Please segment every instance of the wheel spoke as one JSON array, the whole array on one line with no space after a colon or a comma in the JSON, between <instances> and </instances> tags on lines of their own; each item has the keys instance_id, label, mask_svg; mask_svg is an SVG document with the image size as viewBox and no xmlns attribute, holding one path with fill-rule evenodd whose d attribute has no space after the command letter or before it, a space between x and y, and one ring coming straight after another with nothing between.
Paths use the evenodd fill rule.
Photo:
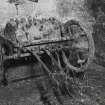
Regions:
<instances>
[{"instance_id":1,"label":"wheel spoke","mask_svg":"<svg viewBox=\"0 0 105 105\"><path fill-rule=\"evenodd\" d=\"M62 67L61 64L61 63L58 52L55 52L55 53L57 57L57 61L59 66Z\"/></svg>"},{"instance_id":2,"label":"wheel spoke","mask_svg":"<svg viewBox=\"0 0 105 105\"><path fill-rule=\"evenodd\" d=\"M58 66L56 67L60 68L58 69L62 71L60 72L64 72L64 71L61 65L61 64L58 63L58 62L53 56L50 52L51 51L46 50L46 52L50 57L51 58L53 63L56 65ZM59 56L59 55L58 54L58 56ZM57 58L58 58L58 57L57 56Z\"/></svg>"},{"instance_id":3,"label":"wheel spoke","mask_svg":"<svg viewBox=\"0 0 105 105\"><path fill-rule=\"evenodd\" d=\"M68 58L66 56L64 51L62 51L62 53L63 59L68 68L72 70L78 71L79 69L79 68L72 66L68 60Z\"/></svg>"}]
</instances>

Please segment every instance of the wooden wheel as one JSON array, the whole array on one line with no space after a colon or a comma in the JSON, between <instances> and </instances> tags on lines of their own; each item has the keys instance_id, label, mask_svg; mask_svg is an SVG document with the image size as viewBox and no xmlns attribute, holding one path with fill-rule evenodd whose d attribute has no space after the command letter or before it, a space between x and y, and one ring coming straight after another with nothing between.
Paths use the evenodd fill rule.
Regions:
<instances>
[{"instance_id":1,"label":"wooden wheel","mask_svg":"<svg viewBox=\"0 0 105 105\"><path fill-rule=\"evenodd\" d=\"M94 55L94 44L93 39L91 34L87 35L89 34L85 32L83 28L83 27L80 26L79 22L78 22L74 20L71 20L67 22L64 25L65 36L66 35L67 35L71 38L70 39L74 40L72 42L72 44L70 44L70 49L68 48L67 50L63 50L62 53L63 59L65 64L72 70L77 71L75 72L80 72L86 70ZM69 42L68 45L69 47Z\"/></svg>"}]
</instances>

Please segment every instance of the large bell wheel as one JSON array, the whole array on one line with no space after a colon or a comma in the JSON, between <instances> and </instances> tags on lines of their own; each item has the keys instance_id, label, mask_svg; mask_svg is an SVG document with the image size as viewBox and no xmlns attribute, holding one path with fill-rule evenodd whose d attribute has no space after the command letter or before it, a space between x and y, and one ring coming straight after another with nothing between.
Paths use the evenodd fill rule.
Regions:
<instances>
[{"instance_id":1,"label":"large bell wheel","mask_svg":"<svg viewBox=\"0 0 105 105\"><path fill-rule=\"evenodd\" d=\"M94 42L91 34L87 35L89 34L85 32L84 28L80 26L80 25L77 21L73 20L71 20L67 22L64 25L65 36L66 35L67 35L71 38L69 39L72 39L72 45L71 43L69 48L68 46L68 49L67 50L63 50L62 53L63 60L64 62L69 68L70 69L77 72L81 72L86 70L89 64L94 56ZM69 46L69 44L67 45Z\"/></svg>"}]
</instances>

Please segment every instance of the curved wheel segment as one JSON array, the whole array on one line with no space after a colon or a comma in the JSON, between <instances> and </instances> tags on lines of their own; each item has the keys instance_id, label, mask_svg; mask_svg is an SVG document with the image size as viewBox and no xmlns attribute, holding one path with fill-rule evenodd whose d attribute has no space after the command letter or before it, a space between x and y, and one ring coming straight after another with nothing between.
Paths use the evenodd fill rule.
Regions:
<instances>
[{"instance_id":1,"label":"curved wheel segment","mask_svg":"<svg viewBox=\"0 0 105 105\"><path fill-rule=\"evenodd\" d=\"M69 36L71 40L72 38L72 41L73 39L72 44L69 44L68 42L68 49L65 50L65 47L63 51L62 49L62 54L64 62L70 69L76 71L76 72L80 72L86 70L88 65L89 65L91 59L94 55L94 43L92 37L92 35L88 35L80 25L79 22L72 20L69 21L64 24L64 32L65 30L64 36Z\"/></svg>"}]
</instances>

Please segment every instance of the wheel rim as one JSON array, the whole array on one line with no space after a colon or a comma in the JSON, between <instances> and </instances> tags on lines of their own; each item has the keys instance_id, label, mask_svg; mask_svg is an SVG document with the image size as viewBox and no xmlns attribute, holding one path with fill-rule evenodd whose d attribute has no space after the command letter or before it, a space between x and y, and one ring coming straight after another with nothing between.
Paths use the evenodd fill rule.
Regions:
<instances>
[{"instance_id":1,"label":"wheel rim","mask_svg":"<svg viewBox=\"0 0 105 105\"><path fill-rule=\"evenodd\" d=\"M83 30L83 26L82 28L79 23L71 20L72 21L67 22L64 26L64 27L66 31L69 30L68 32L65 32L65 35L69 35L70 38L73 39L72 46L69 47L72 47L72 51L71 49L68 49L68 51L63 50L62 52L62 56L65 64L72 70L77 71L75 72L80 72L86 70L94 55L94 43L92 37L92 36L90 33L89 35ZM69 52L69 57L68 54L66 52Z\"/></svg>"}]
</instances>

